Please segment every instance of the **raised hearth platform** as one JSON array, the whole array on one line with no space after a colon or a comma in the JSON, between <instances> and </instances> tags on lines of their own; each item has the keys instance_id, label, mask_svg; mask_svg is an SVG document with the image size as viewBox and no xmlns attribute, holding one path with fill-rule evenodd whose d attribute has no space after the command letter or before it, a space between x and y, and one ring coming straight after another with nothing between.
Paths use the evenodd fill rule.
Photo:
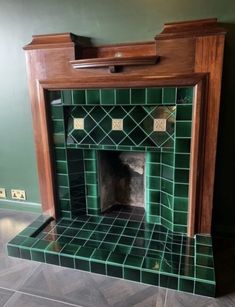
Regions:
<instances>
[{"instance_id":1,"label":"raised hearth platform","mask_svg":"<svg viewBox=\"0 0 235 307\"><path fill-rule=\"evenodd\" d=\"M211 236L196 235L193 239L182 234L174 233L160 225L146 222L143 208L134 207L130 208L122 206L117 206L113 210L102 215L95 216L91 215L85 215L72 219L61 218L56 221L43 215L38 218L17 236L8 243L7 247L8 255L62 266L129 280L201 295L215 296L215 279Z\"/></svg>"}]
</instances>

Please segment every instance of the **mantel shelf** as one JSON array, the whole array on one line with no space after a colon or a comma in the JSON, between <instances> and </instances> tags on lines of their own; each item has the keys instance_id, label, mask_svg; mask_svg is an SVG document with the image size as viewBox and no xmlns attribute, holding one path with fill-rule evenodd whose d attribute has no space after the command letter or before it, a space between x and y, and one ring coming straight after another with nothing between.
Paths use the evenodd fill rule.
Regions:
<instances>
[{"instance_id":1,"label":"mantel shelf","mask_svg":"<svg viewBox=\"0 0 235 307\"><path fill-rule=\"evenodd\" d=\"M96 68L99 68L108 67L111 73L114 73L118 71L116 67L125 66L146 65L153 65L157 63L159 59L159 56L155 55L151 55L149 56L141 56L135 57L137 56L119 57L109 57L97 58L83 59L70 61L71 64L74 69Z\"/></svg>"}]
</instances>

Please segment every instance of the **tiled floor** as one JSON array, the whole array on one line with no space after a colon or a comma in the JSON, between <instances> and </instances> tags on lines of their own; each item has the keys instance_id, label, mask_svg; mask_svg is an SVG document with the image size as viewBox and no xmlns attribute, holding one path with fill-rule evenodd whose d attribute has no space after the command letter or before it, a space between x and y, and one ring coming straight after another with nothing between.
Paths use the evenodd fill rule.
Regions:
<instances>
[{"instance_id":1,"label":"tiled floor","mask_svg":"<svg viewBox=\"0 0 235 307\"><path fill-rule=\"evenodd\" d=\"M198 235L194 238L189 238L185 235L172 232L161 225L147 222L143 208L117 205L111 210L102 215L81 215L73 219L66 219L62 218L55 221L41 216L10 241L8 245L8 255L12 256L81 270L143 283L202 295L214 297L215 289L215 279L211 237Z\"/></svg>"},{"instance_id":2,"label":"tiled floor","mask_svg":"<svg viewBox=\"0 0 235 307\"><path fill-rule=\"evenodd\" d=\"M22 306L26 307L49 306L86 306L103 307L116 306L127 307L132 306L145 307L158 306L166 307L175 306L235 306L235 286L234 275L235 277L234 262L235 246L234 242L219 240L216 246L216 254L217 270L219 289L219 293L224 293L228 291L231 293L216 299L203 297L141 284L123 280L61 267L48 264L42 264L26 260L7 257L5 251L5 244L35 219L37 215L29 213L22 213L3 210L0 210L0 244L1 248L0 255L0 306Z\"/></svg>"}]
</instances>

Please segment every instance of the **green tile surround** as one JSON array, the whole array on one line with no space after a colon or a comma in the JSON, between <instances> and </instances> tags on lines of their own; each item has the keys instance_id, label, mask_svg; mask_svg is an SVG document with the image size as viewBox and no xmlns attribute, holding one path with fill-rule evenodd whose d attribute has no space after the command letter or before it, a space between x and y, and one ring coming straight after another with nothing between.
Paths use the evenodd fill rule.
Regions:
<instances>
[{"instance_id":1,"label":"green tile surround","mask_svg":"<svg viewBox=\"0 0 235 307\"><path fill-rule=\"evenodd\" d=\"M69 90L48 92L48 100L51 105L52 132L53 136L55 163L55 176L57 180L57 197L60 216L67 218L76 217L79 213L96 214L100 213L100 201L98 175L97 154L98 150L139 151L146 153L145 196L145 205L149 222L159 223L173 231L186 233L187 228L189 165L193 97L193 87L183 87L177 88L171 87L169 88L139 88ZM153 124L155 118L162 118L166 120L166 131L160 132L153 131ZM123 131L112 131L112 119L123 119ZM74 129L74 121L77 117L84 120L84 129Z\"/></svg>"},{"instance_id":2,"label":"green tile surround","mask_svg":"<svg viewBox=\"0 0 235 307\"><path fill-rule=\"evenodd\" d=\"M17 257L71 268L148 284L206 296L215 296L215 279L211 238L207 236L196 235L195 238L189 238L183 234L175 233L158 224L148 223L140 209L136 207L129 211L125 208L110 215L82 215L74 219L61 219L54 221L41 216L7 244L7 251L9 256Z\"/></svg>"},{"instance_id":3,"label":"green tile surround","mask_svg":"<svg viewBox=\"0 0 235 307\"><path fill-rule=\"evenodd\" d=\"M215 296L215 278L211 237L198 235L193 238L186 237L187 229L189 175L191 131L193 100L194 91L193 87L167 88L126 88L47 91L47 99L50 104L51 132L54 157L54 169L56 185L57 210L60 217L56 220L42 216L7 244L7 252L11 256L38 261L153 285L208 296ZM145 152L145 208L116 205L106 213L101 213L100 198L98 150ZM154 131L155 119L163 119L164 131ZM119 120L121 124L116 132L113 128L113 120ZM79 129L74 128L74 119L79 119Z\"/></svg>"}]
</instances>

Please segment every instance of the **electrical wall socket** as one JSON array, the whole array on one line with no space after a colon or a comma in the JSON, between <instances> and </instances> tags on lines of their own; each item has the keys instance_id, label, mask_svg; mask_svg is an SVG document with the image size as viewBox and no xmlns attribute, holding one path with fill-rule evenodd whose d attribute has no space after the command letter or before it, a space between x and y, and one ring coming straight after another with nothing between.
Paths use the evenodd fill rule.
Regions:
<instances>
[{"instance_id":1,"label":"electrical wall socket","mask_svg":"<svg viewBox=\"0 0 235 307\"><path fill-rule=\"evenodd\" d=\"M6 192L5 188L0 188L0 198L6 198Z\"/></svg>"},{"instance_id":2,"label":"electrical wall socket","mask_svg":"<svg viewBox=\"0 0 235 307\"><path fill-rule=\"evenodd\" d=\"M20 190L12 189L11 191L11 195L12 199L19 200L26 200L26 195L25 190Z\"/></svg>"}]
</instances>

